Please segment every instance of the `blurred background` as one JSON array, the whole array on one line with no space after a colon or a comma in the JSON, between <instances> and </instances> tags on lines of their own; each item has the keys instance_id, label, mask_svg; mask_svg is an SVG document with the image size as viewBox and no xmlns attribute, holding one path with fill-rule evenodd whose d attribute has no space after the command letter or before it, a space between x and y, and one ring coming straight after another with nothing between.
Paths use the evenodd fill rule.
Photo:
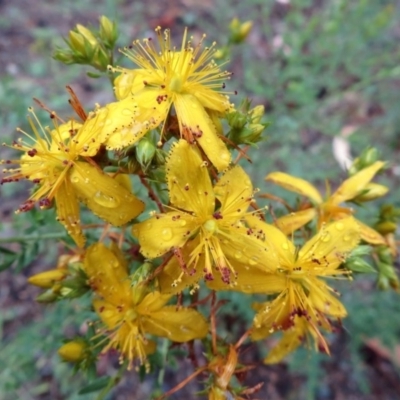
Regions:
<instances>
[{"instance_id":1,"label":"blurred background","mask_svg":"<svg viewBox=\"0 0 400 400\"><path fill-rule=\"evenodd\" d=\"M232 99L238 104L245 95L252 99L252 105L264 104L270 126L267 131L267 140L261 143L258 151L250 152L254 163L245 166L261 189L282 194L263 180L267 173L278 169L307 179L324 189L326 177L334 186L347 176L339 164L346 152L340 147L333 150L333 143L347 143L354 158L367 146L376 147L391 165L379 182L390 186L391 194L384 200L400 207L400 3L393 0L245 0L171 0L167 1L81 0L77 2L14 0L0 0L0 142L12 143L17 126L26 127L27 108L38 98L61 115L71 115L65 86L70 84L87 109L114 100L108 78L88 78L89 66L64 66L51 58L56 46L64 46L62 38L77 24L98 26L99 15L105 15L118 22L121 34L118 42L121 47L129 44L133 39L151 36L155 27L171 28L178 45L185 26L197 39L205 31L208 40L225 45L231 20L236 16L242 21L253 20L253 27L245 43L233 48L227 69L235 73L227 88L239 94ZM0 270L0 330L0 399L94 399L94 394L77 396L85 381L79 374L73 377L71 367L59 362L56 352L62 338L77 332L76 314L82 322L88 310L71 303L42 306L33 301L39 291L27 285L25 277L54 266L59 246L45 237L47 232L62 232L57 224L49 222L49 213L34 212L15 217L14 211L26 197L26 185L9 184L0 187ZM359 276L351 286L347 281L339 285L349 316L338 333L331 340L332 357L301 350L279 365L259 367L248 374L244 383L250 386L265 382L256 398L273 400L306 399L400 400L400 301L397 293L377 291L374 276ZM125 378L109 398L116 399L148 399L156 376L139 385L137 375L133 373ZM233 294L225 309L226 319L224 328L228 333L233 320L245 324L253 317L248 305ZM167 370L165 391L171 388L186 376L187 361L182 361L179 372ZM249 362L259 362L266 353L262 346L250 348L243 357ZM190 386L170 399L194 399L195 386ZM114 368L106 360L99 362L99 374L105 374ZM369 223L377 217L366 210L362 214ZM3 147L1 158L8 158L12 151ZM21 235L30 235L31 239L21 244Z\"/></svg>"}]
</instances>

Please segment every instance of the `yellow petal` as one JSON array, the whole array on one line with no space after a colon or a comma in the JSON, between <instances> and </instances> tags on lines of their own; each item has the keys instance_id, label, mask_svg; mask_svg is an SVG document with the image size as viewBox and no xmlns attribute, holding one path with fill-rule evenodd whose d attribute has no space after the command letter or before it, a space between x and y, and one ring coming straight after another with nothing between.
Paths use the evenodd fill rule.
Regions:
<instances>
[{"instance_id":1,"label":"yellow petal","mask_svg":"<svg viewBox=\"0 0 400 400\"><path fill-rule=\"evenodd\" d=\"M118 102L111 103L106 106L108 113L101 132L102 137L107 149L115 150L124 148L136 142L144 136L148 131L157 127L164 121L167 111L167 104L163 107L159 107L155 101L157 107L146 108L143 104L136 99L127 98Z\"/></svg>"},{"instance_id":2,"label":"yellow petal","mask_svg":"<svg viewBox=\"0 0 400 400\"><path fill-rule=\"evenodd\" d=\"M314 278L307 279L307 285L309 290L308 297L309 304L310 308L315 309L325 314L338 318L342 318L347 316L347 312L345 308L341 302L331 293L331 289L322 281L318 279Z\"/></svg>"},{"instance_id":3,"label":"yellow petal","mask_svg":"<svg viewBox=\"0 0 400 400\"><path fill-rule=\"evenodd\" d=\"M307 197L312 200L317 204L319 204L323 201L317 189L307 181L303 179L295 177L285 173L281 172L271 172L265 179L274 183L286 189Z\"/></svg>"},{"instance_id":4,"label":"yellow petal","mask_svg":"<svg viewBox=\"0 0 400 400\"><path fill-rule=\"evenodd\" d=\"M387 244L385 238L378 232L377 231L361 222L361 221L357 220L357 222L360 228L360 231L361 239L366 242L373 245L385 245Z\"/></svg>"},{"instance_id":5,"label":"yellow petal","mask_svg":"<svg viewBox=\"0 0 400 400\"><path fill-rule=\"evenodd\" d=\"M168 295L155 291L147 294L141 302L136 308L136 309L139 314L146 315L152 314L154 312L159 310L166 305L172 296Z\"/></svg>"},{"instance_id":6,"label":"yellow petal","mask_svg":"<svg viewBox=\"0 0 400 400\"><path fill-rule=\"evenodd\" d=\"M79 204L71 184L67 178L60 185L55 193L55 197L57 212L57 220L62 223L76 243L79 247L83 247L85 243L85 238L81 229L79 215Z\"/></svg>"},{"instance_id":7,"label":"yellow petal","mask_svg":"<svg viewBox=\"0 0 400 400\"><path fill-rule=\"evenodd\" d=\"M142 320L142 325L145 331L151 334L158 336L166 337L175 342L184 342L205 337L208 332L208 324L205 318L198 312L192 309L179 309L175 306L167 306L162 309L153 313Z\"/></svg>"},{"instance_id":8,"label":"yellow petal","mask_svg":"<svg viewBox=\"0 0 400 400\"><path fill-rule=\"evenodd\" d=\"M175 97L174 103L181 131L181 135L185 137L185 130L189 131L191 136L198 142L211 162L219 171L223 171L229 166L231 159L231 154L223 142L218 135L215 127L211 119L202 105L195 96L188 94L180 94Z\"/></svg>"},{"instance_id":9,"label":"yellow petal","mask_svg":"<svg viewBox=\"0 0 400 400\"><path fill-rule=\"evenodd\" d=\"M215 199L208 170L195 147L184 140L181 140L173 145L166 164L167 179L171 203L176 207L195 213L196 216L201 217L209 216L213 214L215 203Z\"/></svg>"},{"instance_id":10,"label":"yellow petal","mask_svg":"<svg viewBox=\"0 0 400 400\"><path fill-rule=\"evenodd\" d=\"M230 260L234 260L239 263L253 268L257 267L267 271L275 271L279 266L279 261L273 248L266 243L249 234L247 228L243 227L231 227L230 231L226 229L220 231L217 236L220 243L221 249L225 256Z\"/></svg>"},{"instance_id":11,"label":"yellow petal","mask_svg":"<svg viewBox=\"0 0 400 400\"><path fill-rule=\"evenodd\" d=\"M67 268L57 268L51 270L45 271L34 275L28 278L28 282L33 285L43 288L50 288L57 282L61 281L68 276L68 272Z\"/></svg>"},{"instance_id":12,"label":"yellow petal","mask_svg":"<svg viewBox=\"0 0 400 400\"><path fill-rule=\"evenodd\" d=\"M345 180L328 201L332 202L334 204L339 204L345 201L350 200L354 198L358 195L362 193L367 184L371 181L377 172L384 167L385 163L381 161L377 161L368 167L363 169L349 178Z\"/></svg>"},{"instance_id":13,"label":"yellow petal","mask_svg":"<svg viewBox=\"0 0 400 400\"><path fill-rule=\"evenodd\" d=\"M76 162L70 173L70 180L80 200L84 202L97 216L116 226L123 225L139 215L144 209L144 203L127 190L115 180L95 167L87 163L81 162Z\"/></svg>"},{"instance_id":14,"label":"yellow petal","mask_svg":"<svg viewBox=\"0 0 400 400\"><path fill-rule=\"evenodd\" d=\"M141 247L140 252L146 257L152 259L162 255L176 247L182 247L199 226L198 219L187 213L177 211L164 214L159 214L143 222L136 224L132 227L132 234L137 237Z\"/></svg>"},{"instance_id":15,"label":"yellow petal","mask_svg":"<svg viewBox=\"0 0 400 400\"><path fill-rule=\"evenodd\" d=\"M194 94L204 108L215 111L222 115L226 113L231 112L233 108L230 102L228 97L202 85L203 84L198 84L192 83L190 87L191 94Z\"/></svg>"},{"instance_id":16,"label":"yellow petal","mask_svg":"<svg viewBox=\"0 0 400 400\"><path fill-rule=\"evenodd\" d=\"M232 290L244 293L249 293L272 294L279 293L285 289L287 279L285 276L267 272L258 268L251 267L232 261L232 264L237 274L237 278L233 286L228 285L221 280L217 279L206 282L207 286L208 287L213 290Z\"/></svg>"},{"instance_id":17,"label":"yellow petal","mask_svg":"<svg viewBox=\"0 0 400 400\"><path fill-rule=\"evenodd\" d=\"M334 273L334 271L345 259L348 253L358 245L360 238L360 229L356 220L352 217L348 217L323 226L317 235L310 239L302 248L299 252L298 259L296 264L304 268L314 271L314 274L327 275Z\"/></svg>"},{"instance_id":18,"label":"yellow petal","mask_svg":"<svg viewBox=\"0 0 400 400\"><path fill-rule=\"evenodd\" d=\"M269 250L272 254L270 257L275 257L276 268L281 267L287 267L294 264L295 247L291 241L287 237L284 233L274 226L265 222L254 216L246 216L246 221L253 230L260 233Z\"/></svg>"},{"instance_id":19,"label":"yellow petal","mask_svg":"<svg viewBox=\"0 0 400 400\"><path fill-rule=\"evenodd\" d=\"M121 307L127 307L131 301L130 283L125 264L120 263L118 257L102 243L96 243L87 249L84 260L84 269L89 279L90 284L95 292L106 300L111 304Z\"/></svg>"},{"instance_id":20,"label":"yellow petal","mask_svg":"<svg viewBox=\"0 0 400 400\"><path fill-rule=\"evenodd\" d=\"M144 83L148 78L148 72L143 69L136 69L134 70L126 70L117 77L114 81L114 85L115 95L118 100L121 100L131 96L141 91L145 87Z\"/></svg>"},{"instance_id":21,"label":"yellow petal","mask_svg":"<svg viewBox=\"0 0 400 400\"><path fill-rule=\"evenodd\" d=\"M289 235L312 220L312 219L316 217L317 213L315 208L309 208L304 210L298 211L279 218L275 222L275 224L284 234Z\"/></svg>"},{"instance_id":22,"label":"yellow petal","mask_svg":"<svg viewBox=\"0 0 400 400\"><path fill-rule=\"evenodd\" d=\"M264 359L264 363L269 364L278 363L290 353L294 351L301 344L305 337L307 330L305 326L304 326L307 322L302 318L297 317L295 325L283 333L282 337L278 343L274 345L274 346L268 354L268 356Z\"/></svg>"},{"instance_id":23,"label":"yellow petal","mask_svg":"<svg viewBox=\"0 0 400 400\"><path fill-rule=\"evenodd\" d=\"M253 190L252 182L249 177L240 166L235 166L225 173L217 183L214 188L215 195L221 204L220 212L224 219L230 219L236 221L242 217L246 212L252 200Z\"/></svg>"},{"instance_id":24,"label":"yellow petal","mask_svg":"<svg viewBox=\"0 0 400 400\"><path fill-rule=\"evenodd\" d=\"M92 304L95 311L98 315L104 324L110 329L117 327L120 323L123 317L123 316L119 310L124 311L126 310L121 309L114 305L104 300L98 299L94 299Z\"/></svg>"}]
</instances>

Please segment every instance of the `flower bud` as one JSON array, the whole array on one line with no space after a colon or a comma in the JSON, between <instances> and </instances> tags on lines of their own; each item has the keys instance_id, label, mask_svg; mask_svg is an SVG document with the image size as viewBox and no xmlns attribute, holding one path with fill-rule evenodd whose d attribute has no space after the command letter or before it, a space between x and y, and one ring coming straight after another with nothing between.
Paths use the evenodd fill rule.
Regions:
<instances>
[{"instance_id":1,"label":"flower bud","mask_svg":"<svg viewBox=\"0 0 400 400\"><path fill-rule=\"evenodd\" d=\"M44 292L40 294L36 297L36 301L39 303L52 303L56 302L59 298L59 294L51 289L49 289Z\"/></svg>"},{"instance_id":2,"label":"flower bud","mask_svg":"<svg viewBox=\"0 0 400 400\"><path fill-rule=\"evenodd\" d=\"M354 202L365 202L377 199L385 195L389 190L386 186L380 184L369 182L364 188L362 193L353 199Z\"/></svg>"},{"instance_id":3,"label":"flower bud","mask_svg":"<svg viewBox=\"0 0 400 400\"><path fill-rule=\"evenodd\" d=\"M234 44L239 44L245 41L252 28L253 23L252 21L248 21L241 23L238 18L234 18L231 22L229 26L230 30L230 36L229 41Z\"/></svg>"},{"instance_id":4,"label":"flower bud","mask_svg":"<svg viewBox=\"0 0 400 400\"><path fill-rule=\"evenodd\" d=\"M257 105L249 111L249 115L252 123L255 124L261 123L260 122L264 115L265 111L265 107L262 105Z\"/></svg>"},{"instance_id":5,"label":"flower bud","mask_svg":"<svg viewBox=\"0 0 400 400\"><path fill-rule=\"evenodd\" d=\"M139 142L136 148L136 156L138 161L141 165L143 167L146 169L150 164L154 156L156 151L156 147L152 141L146 137L143 137Z\"/></svg>"},{"instance_id":6,"label":"flower bud","mask_svg":"<svg viewBox=\"0 0 400 400\"><path fill-rule=\"evenodd\" d=\"M75 363L81 361L85 358L85 353L86 347L85 343L81 340L74 340L66 343L58 349L58 353L61 358L65 361L69 362L73 362Z\"/></svg>"},{"instance_id":7,"label":"flower bud","mask_svg":"<svg viewBox=\"0 0 400 400\"><path fill-rule=\"evenodd\" d=\"M391 221L380 221L382 222L378 222L374 227L374 229L378 231L380 234L385 235L389 234L390 233L394 233L397 229L397 225L395 222Z\"/></svg>"},{"instance_id":8,"label":"flower bud","mask_svg":"<svg viewBox=\"0 0 400 400\"><path fill-rule=\"evenodd\" d=\"M118 37L118 33L116 23L111 21L105 16L101 16L100 19L100 36L107 48L111 49L113 48Z\"/></svg>"},{"instance_id":9,"label":"flower bud","mask_svg":"<svg viewBox=\"0 0 400 400\"><path fill-rule=\"evenodd\" d=\"M346 260L345 267L347 268L353 272L362 273L374 273L378 272L373 268L374 267L362 259L360 258L355 258L347 261Z\"/></svg>"},{"instance_id":10,"label":"flower bud","mask_svg":"<svg viewBox=\"0 0 400 400\"><path fill-rule=\"evenodd\" d=\"M33 285L43 288L51 288L55 283L63 280L68 274L67 269L59 268L47 271L36 274L28 278L28 282Z\"/></svg>"},{"instance_id":11,"label":"flower bud","mask_svg":"<svg viewBox=\"0 0 400 400\"><path fill-rule=\"evenodd\" d=\"M379 157L378 149L374 148L366 148L359 157L355 159L353 163L349 169L349 174L350 176L355 174L356 173L378 161Z\"/></svg>"},{"instance_id":12,"label":"flower bud","mask_svg":"<svg viewBox=\"0 0 400 400\"><path fill-rule=\"evenodd\" d=\"M97 46L98 44L98 42L96 38L90 30L82 25L78 24L76 25L76 29L83 39L87 41L93 47Z\"/></svg>"},{"instance_id":13,"label":"flower bud","mask_svg":"<svg viewBox=\"0 0 400 400\"><path fill-rule=\"evenodd\" d=\"M85 45L85 41L83 37L78 33L74 31L70 31L69 34L69 45L71 49L75 52L79 53L82 56L84 56L86 52Z\"/></svg>"}]
</instances>

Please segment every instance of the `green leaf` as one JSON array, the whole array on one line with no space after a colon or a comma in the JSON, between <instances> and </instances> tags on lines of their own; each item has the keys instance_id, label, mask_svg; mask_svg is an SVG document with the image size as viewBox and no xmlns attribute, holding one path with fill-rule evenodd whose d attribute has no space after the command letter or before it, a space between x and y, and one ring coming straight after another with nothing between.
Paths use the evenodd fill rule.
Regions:
<instances>
[{"instance_id":1,"label":"green leaf","mask_svg":"<svg viewBox=\"0 0 400 400\"><path fill-rule=\"evenodd\" d=\"M113 378L106 376L108 377L102 377L93 382L86 386L77 393L80 395L91 393L105 388L110 384L113 379Z\"/></svg>"}]
</instances>

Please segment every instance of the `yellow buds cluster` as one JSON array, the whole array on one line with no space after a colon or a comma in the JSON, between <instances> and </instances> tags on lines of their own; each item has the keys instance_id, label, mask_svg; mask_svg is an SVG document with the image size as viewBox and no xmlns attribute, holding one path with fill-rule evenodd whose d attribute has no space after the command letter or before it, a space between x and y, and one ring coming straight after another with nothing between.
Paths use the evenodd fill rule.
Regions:
<instances>
[{"instance_id":1,"label":"yellow buds cluster","mask_svg":"<svg viewBox=\"0 0 400 400\"><path fill-rule=\"evenodd\" d=\"M261 122L265 112L264 105L258 105L251 109L250 108L250 102L246 99L241 105L239 109L232 112L227 115L227 120L230 127L229 137L237 144L254 144L258 142L262 139L262 133L269 124Z\"/></svg>"},{"instance_id":2,"label":"yellow buds cluster","mask_svg":"<svg viewBox=\"0 0 400 400\"><path fill-rule=\"evenodd\" d=\"M239 44L244 42L252 29L253 23L252 21L248 21L242 22L237 18L234 18L231 22L229 26L230 33L229 42L235 44Z\"/></svg>"},{"instance_id":3,"label":"yellow buds cluster","mask_svg":"<svg viewBox=\"0 0 400 400\"><path fill-rule=\"evenodd\" d=\"M78 297L85 293L88 289L86 276L83 271L78 256L64 255L59 257L57 268L36 274L28 278L28 282L33 285L37 286L46 290L39 295L36 300L43 303L49 303L57 301L61 299Z\"/></svg>"},{"instance_id":4,"label":"yellow buds cluster","mask_svg":"<svg viewBox=\"0 0 400 400\"><path fill-rule=\"evenodd\" d=\"M75 29L70 31L67 39L65 39L69 49L59 48L55 51L54 58L66 64L85 64L90 65L96 69L103 72L107 71L107 67L112 61L112 51L118 36L117 28L115 22L111 22L107 17L103 16L100 19L100 30L98 34L84 26L80 24L76 25Z\"/></svg>"},{"instance_id":5,"label":"yellow buds cluster","mask_svg":"<svg viewBox=\"0 0 400 400\"><path fill-rule=\"evenodd\" d=\"M377 149L375 148L366 148L361 154L361 155L354 160L353 163L349 169L349 175L351 176L355 174L363 169L368 167L374 163L379 160L379 153Z\"/></svg>"}]
</instances>

